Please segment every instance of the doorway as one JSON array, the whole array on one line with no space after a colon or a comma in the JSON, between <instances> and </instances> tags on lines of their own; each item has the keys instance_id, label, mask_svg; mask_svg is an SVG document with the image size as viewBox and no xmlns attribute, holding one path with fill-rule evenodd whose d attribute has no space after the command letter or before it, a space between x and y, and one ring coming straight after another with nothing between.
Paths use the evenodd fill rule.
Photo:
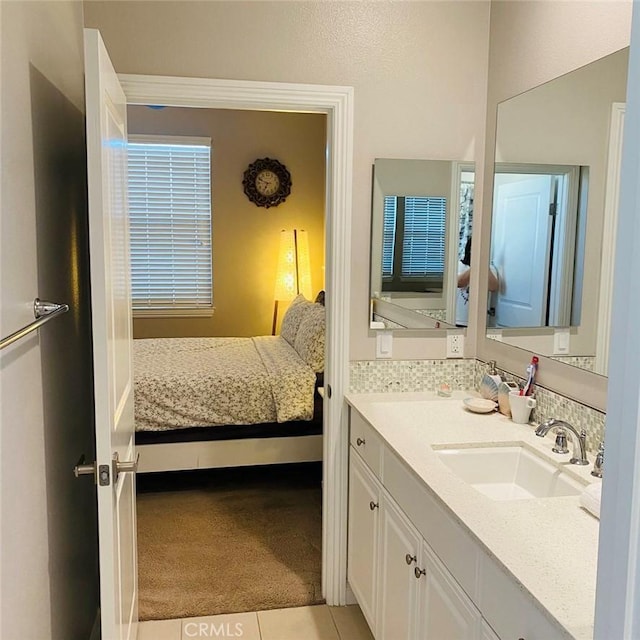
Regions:
<instances>
[{"instance_id":1,"label":"doorway","mask_svg":"<svg viewBox=\"0 0 640 640\"><path fill-rule=\"evenodd\" d=\"M495 302L495 327L567 326L579 323L579 316L583 253L582 239L586 222L585 208L587 203L580 196L588 182L588 168L541 165L497 165L495 174L491 250L491 265L497 272L500 285ZM533 271L530 265L538 265Z\"/></svg>"},{"instance_id":2,"label":"doorway","mask_svg":"<svg viewBox=\"0 0 640 640\"><path fill-rule=\"evenodd\" d=\"M323 113L327 115L326 246L326 317L327 321L323 450L322 593L328 605L343 605L347 603L346 572L347 413L342 400L348 384L349 344L349 274L351 219L351 196L353 117L353 89L349 87L332 87L241 81L121 75L120 80L129 105L157 104L174 106Z\"/></svg>"},{"instance_id":3,"label":"doorway","mask_svg":"<svg viewBox=\"0 0 640 640\"><path fill-rule=\"evenodd\" d=\"M287 391L276 408L278 423L271 421L270 399L259 392L262 384L271 384L259 360L245 373L240 358L254 356L253 345L263 356L294 358L295 367L302 363L303 341L293 340L291 322L270 336L274 298L281 304L279 321L289 314L289 301L296 291L278 290L277 283L289 282L288 242L283 270L278 269L283 229L299 228L301 256L308 256L307 268L301 269L305 300L313 302L323 289L326 152L326 114L130 105L128 111L129 216L132 263L134 357L136 373L136 448L140 458L137 494L139 620L156 620L255 611L321 604L322 399L312 385L322 386L318 378L297 377L296 393ZM260 206L243 192L242 175L258 153L277 160L293 179L293 189L278 205ZM185 404L169 408L165 399L176 391L174 379L193 392ZM286 379L279 369L269 369L275 382L274 395ZM188 438L196 457L178 462ZM304 304L304 310L324 318L322 304ZM272 450L274 461L249 459L249 452L265 454ZM198 353L183 369L181 356L187 349ZM238 457L221 455L224 448L235 445ZM209 426L179 428L187 419ZM317 375L321 379L325 361L323 352ZM169 362L162 359L165 348L173 352ZM313 453L307 450L312 439L317 440ZM203 304L194 310L192 301L203 299ZM204 302L214 305L207 314ZM282 452L284 438L289 448Z\"/></svg>"}]
</instances>

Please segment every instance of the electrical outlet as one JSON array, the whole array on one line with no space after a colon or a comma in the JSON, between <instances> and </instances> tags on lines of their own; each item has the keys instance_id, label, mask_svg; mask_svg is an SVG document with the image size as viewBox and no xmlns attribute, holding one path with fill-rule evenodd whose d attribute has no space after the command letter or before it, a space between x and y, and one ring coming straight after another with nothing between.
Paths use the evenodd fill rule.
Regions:
<instances>
[{"instance_id":1,"label":"electrical outlet","mask_svg":"<svg viewBox=\"0 0 640 640\"><path fill-rule=\"evenodd\" d=\"M447 332L447 341L446 358L463 358L464 344L464 335L460 333L453 333Z\"/></svg>"},{"instance_id":2,"label":"electrical outlet","mask_svg":"<svg viewBox=\"0 0 640 640\"><path fill-rule=\"evenodd\" d=\"M503 341L502 330L500 329L487 329L487 333L486 336L487 338L496 341L501 342Z\"/></svg>"}]
</instances>

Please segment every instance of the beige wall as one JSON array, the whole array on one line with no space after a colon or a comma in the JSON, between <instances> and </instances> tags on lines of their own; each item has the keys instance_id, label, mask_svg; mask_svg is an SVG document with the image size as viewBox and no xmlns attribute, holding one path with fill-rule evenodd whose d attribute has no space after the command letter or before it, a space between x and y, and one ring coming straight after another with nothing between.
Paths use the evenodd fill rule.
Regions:
<instances>
[{"instance_id":1,"label":"beige wall","mask_svg":"<svg viewBox=\"0 0 640 640\"><path fill-rule=\"evenodd\" d=\"M354 86L355 115L351 292L351 359L375 358L375 339L368 329L369 254L371 167L375 157L478 160L482 155L488 46L489 2L243 2L86 2L85 25L100 29L117 71L125 73L176 75ZM394 340L394 358L443 357L445 341L404 337Z\"/></svg>"},{"instance_id":2,"label":"beige wall","mask_svg":"<svg viewBox=\"0 0 640 640\"><path fill-rule=\"evenodd\" d=\"M279 232L283 229L305 229L309 235L314 296L324 285L324 216L325 180L326 116L319 114L299 114L246 111L175 108L156 110L141 106L131 106L128 110L128 132L142 134L166 134L210 137L212 141L212 207L214 316L207 318L139 318L134 320L134 337L223 336L246 336L271 334L276 266L279 243ZM247 166L256 159L265 157L276 158L289 169L292 180L291 195L279 206L266 209L250 202L243 192L242 177Z\"/></svg>"},{"instance_id":3,"label":"beige wall","mask_svg":"<svg viewBox=\"0 0 640 640\"><path fill-rule=\"evenodd\" d=\"M0 637L7 640L66 640L89 637L98 608L96 489L92 482L75 479L71 470L82 452L93 461L93 401L87 237L82 12L81 2L4 2L0 3L1 28L0 51L2 99L0 117L2 168L0 210L0 333L3 337L33 321L33 301L36 296L70 304L70 312L0 352Z\"/></svg>"}]
</instances>

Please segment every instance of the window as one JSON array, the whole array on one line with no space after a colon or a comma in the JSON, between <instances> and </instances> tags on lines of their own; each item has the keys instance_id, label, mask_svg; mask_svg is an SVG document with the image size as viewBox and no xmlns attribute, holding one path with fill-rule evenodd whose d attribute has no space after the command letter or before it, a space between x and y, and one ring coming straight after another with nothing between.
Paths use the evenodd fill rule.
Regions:
<instances>
[{"instance_id":1,"label":"window","mask_svg":"<svg viewBox=\"0 0 640 640\"><path fill-rule=\"evenodd\" d=\"M383 279L438 281L442 282L445 260L446 202L446 198L440 197L386 196L384 203L383 242Z\"/></svg>"},{"instance_id":2,"label":"window","mask_svg":"<svg viewBox=\"0 0 640 640\"><path fill-rule=\"evenodd\" d=\"M130 136L128 147L128 178L133 312L135 316L196 315L211 315L213 309L212 284L211 217L211 141L207 138L160 137L152 136Z\"/></svg>"}]
</instances>

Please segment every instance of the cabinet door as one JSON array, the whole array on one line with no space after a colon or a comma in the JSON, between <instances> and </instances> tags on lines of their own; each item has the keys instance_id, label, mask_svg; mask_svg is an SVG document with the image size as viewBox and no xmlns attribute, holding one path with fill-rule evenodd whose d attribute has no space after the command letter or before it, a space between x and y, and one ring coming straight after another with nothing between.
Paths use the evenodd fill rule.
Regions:
<instances>
[{"instance_id":1,"label":"cabinet door","mask_svg":"<svg viewBox=\"0 0 640 640\"><path fill-rule=\"evenodd\" d=\"M351 448L349 471L348 555L348 580L363 613L370 627L375 634L376 579L378 548L378 528L380 493L379 483L357 454Z\"/></svg>"},{"instance_id":2,"label":"cabinet door","mask_svg":"<svg viewBox=\"0 0 640 640\"><path fill-rule=\"evenodd\" d=\"M420 568L425 572L421 577L421 591L418 597L419 601L420 618L419 637L425 640L478 640L480 636L482 619L480 613L466 594L440 562L427 544L423 542Z\"/></svg>"},{"instance_id":3,"label":"cabinet door","mask_svg":"<svg viewBox=\"0 0 640 640\"><path fill-rule=\"evenodd\" d=\"M391 499L383 493L380 514L380 551L379 556L376 636L377 640L413 640L416 636L419 581L416 577L415 571L420 554L421 539L417 531Z\"/></svg>"}]
</instances>

